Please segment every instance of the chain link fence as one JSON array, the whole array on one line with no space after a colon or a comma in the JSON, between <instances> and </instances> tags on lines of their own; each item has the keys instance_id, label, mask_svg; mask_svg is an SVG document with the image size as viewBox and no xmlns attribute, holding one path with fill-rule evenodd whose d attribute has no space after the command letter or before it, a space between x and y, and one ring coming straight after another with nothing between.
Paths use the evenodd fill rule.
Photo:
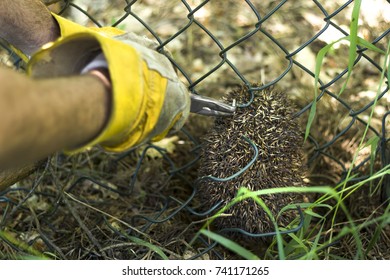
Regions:
<instances>
[{"instance_id":1,"label":"chain link fence","mask_svg":"<svg viewBox=\"0 0 390 280\"><path fill-rule=\"evenodd\" d=\"M211 117L191 116L183 130L162 142L145 145L119 155L105 153L98 149L70 157L60 154L48 159L35 173L0 194L1 216L0 230L7 233L0 242L1 258L20 254L46 252L46 256L64 259L143 259L164 258L179 259L214 258L221 259L231 257L228 252L214 242L200 236L192 240L207 218L219 208L218 204L206 211L199 211L200 200L197 194L198 170L203 138L214 122ZM348 27L353 1L268 1L45 1L53 11L84 25L93 26L110 25L146 36L158 42L158 51L169 50L172 54L171 61L192 92L221 99L231 90L241 85L247 86L249 94L248 103L239 106L249 106L255 97L255 93L273 87L285 91L296 107L295 117L300 121L303 135L314 96L315 55L328 43L349 34ZM369 177L371 173L389 165L389 105L388 80L377 95L383 64L383 56L359 46L351 81L343 94L338 95L347 75L347 47L341 43L325 58L320 77L320 93L317 98L317 112L305 150L309 172L307 185L336 185L349 176L354 176L352 182L359 182ZM381 10L390 8L388 1L377 1L382 7L366 14L361 29L366 39L385 51L389 41L389 20ZM267 236L274 236L275 232L248 233L239 229L229 229L238 232L240 240L253 239L260 243ZM365 144L374 136L380 137L379 144L372 151L369 146L360 150L351 169L353 159L362 138ZM281 233L286 234L300 230L304 219L302 211L298 208L297 219ZM14 65L21 67L20 62L4 44L2 48ZM383 197L389 190L389 178L381 182ZM30 247L26 247L12 240L21 240ZM368 134L363 137L363 131L368 124ZM376 107L370 120L372 107Z\"/></svg>"}]
</instances>

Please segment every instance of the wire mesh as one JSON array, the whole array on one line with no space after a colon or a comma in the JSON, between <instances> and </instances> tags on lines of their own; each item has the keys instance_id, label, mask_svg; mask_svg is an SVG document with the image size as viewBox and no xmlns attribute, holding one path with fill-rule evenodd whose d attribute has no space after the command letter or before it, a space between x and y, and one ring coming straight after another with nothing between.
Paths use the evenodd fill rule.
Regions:
<instances>
[{"instance_id":1,"label":"wire mesh","mask_svg":"<svg viewBox=\"0 0 390 280\"><path fill-rule=\"evenodd\" d=\"M164 144L150 144L119 155L107 154L98 149L71 157L60 154L50 159L32 176L0 194L1 216L0 230L11 229L11 234L24 233L20 238L39 251L51 252L49 256L63 259L72 258L88 259L101 258L113 259L124 258L160 258L167 255L171 258L225 258L224 252L215 243L200 237L191 246L187 245L207 217L219 208L218 204L204 213L197 209L197 171L202 143L200 139L213 120L191 115L188 125ZM312 55L326 44L322 36L328 33L349 36L348 29L341 23L351 9L353 0L334 6L316 1L305 1L297 5L287 1L68 1L46 1L57 13L88 26L110 25L144 35L158 42L157 50L163 53L166 48L173 54L169 57L191 92L219 98L237 85L246 85L250 94L247 103L238 105L245 108L253 101L256 92L274 86L285 89L297 105L296 117L306 124L313 98L314 70ZM357 96L359 81L354 81L354 88L342 95L338 94L347 74L346 63L335 71L320 76L320 93L317 98L317 116L305 148L308 156L307 163L312 173L321 174L309 183L338 185L349 173L351 158L345 150L358 131L368 126L370 135L381 138L377 150L362 154L351 171L355 181L366 179L371 173L366 171L373 155L376 160L374 171L389 165L389 131L388 80L378 95ZM377 82L383 70L377 54L359 46L354 71L364 71ZM292 33L290 37L280 37L278 29L295 21L303 21L308 24L310 19L289 17L293 9L310 9L316 16L317 23L309 26L310 32ZM390 30L385 22L370 35L370 42L386 50ZM274 236L275 232L248 233L240 229L223 229L219 232L236 231L244 237L260 238ZM298 207L296 222L281 234L297 231L302 227L303 213ZM11 248L22 255L26 250L2 237L3 248ZM381 104L382 112L375 115L377 123L367 122L370 111L377 104ZM383 194L389 196L389 178L383 182ZM331 69L338 62L333 59L324 67ZM240 176L245 169L226 178L226 180ZM171 12L178 16L164 22ZM21 62L10 52L16 66ZM225 180L211 175L208 180ZM170 142L175 142L174 153L170 149ZM81 232L87 235L86 239L80 240ZM151 243L147 247L141 240L147 240ZM271 51L278 61L270 59ZM337 111L338 118L330 120ZM160 253L152 245L163 249ZM254 154L253 159L246 168L258 157ZM262 86L252 86L260 81Z\"/></svg>"}]
</instances>

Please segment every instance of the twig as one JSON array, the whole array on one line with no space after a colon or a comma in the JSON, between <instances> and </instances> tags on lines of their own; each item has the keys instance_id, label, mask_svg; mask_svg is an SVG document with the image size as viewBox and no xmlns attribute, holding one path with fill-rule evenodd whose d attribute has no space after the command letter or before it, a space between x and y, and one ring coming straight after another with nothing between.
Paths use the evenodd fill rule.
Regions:
<instances>
[{"instance_id":1,"label":"twig","mask_svg":"<svg viewBox=\"0 0 390 280\"><path fill-rule=\"evenodd\" d=\"M69 210L80 226L81 229L84 230L88 237L92 243L99 251L104 258L107 258L107 256L105 252L103 251L102 247L98 241L96 239L91 232L83 222L80 217L79 215L74 209L70 203L68 199L68 197L72 197L70 195L65 192L64 192L60 194L65 204Z\"/></svg>"}]
</instances>

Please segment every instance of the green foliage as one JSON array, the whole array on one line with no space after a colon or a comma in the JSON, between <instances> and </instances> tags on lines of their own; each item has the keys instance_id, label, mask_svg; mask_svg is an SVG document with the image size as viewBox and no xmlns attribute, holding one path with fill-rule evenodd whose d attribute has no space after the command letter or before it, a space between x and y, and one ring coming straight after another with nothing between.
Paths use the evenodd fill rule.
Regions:
<instances>
[{"instance_id":1,"label":"green foliage","mask_svg":"<svg viewBox=\"0 0 390 280\"><path fill-rule=\"evenodd\" d=\"M201 229L203 230L200 230L200 233L205 235L211 239L219 243L234 252L238 255L246 259L251 260L259 260L259 258L254 254L233 241L215 233L205 229Z\"/></svg>"},{"instance_id":2,"label":"green foliage","mask_svg":"<svg viewBox=\"0 0 390 280\"><path fill-rule=\"evenodd\" d=\"M319 82L320 81L319 77L323 62L326 55L333 49L334 45L342 41L346 41L349 42L348 63L348 70L346 80L343 85L339 93L340 96L344 91L346 87L353 70L353 68L357 55L357 46L361 46L379 53L385 54L385 52L371 43L358 36L358 22L360 11L361 1L357 0L354 2L354 6L351 18L350 29L350 35L339 39L323 47L318 53L316 57L315 72L314 95L314 99L310 110L307 124L305 134L305 141L308 137L310 132L311 126L314 120L316 114ZM390 75L388 71L388 78Z\"/></svg>"},{"instance_id":3,"label":"green foliage","mask_svg":"<svg viewBox=\"0 0 390 280\"><path fill-rule=\"evenodd\" d=\"M318 259L337 259L342 257L333 255L326 249L336 244L345 236L350 235L353 239L356 245L356 259L364 259L369 251L379 239L380 233L386 225L390 224L390 205L382 216L358 224L353 219L344 203L344 199L360 188L369 183L390 174L390 166L387 166L370 177L362 181L352 184L351 180L353 177L348 178L350 186L343 188L342 187L345 182L342 182L334 188L326 186L315 186L306 188L300 187L289 187L268 189L256 191L251 191L245 188L241 188L236 197L209 220L204 225L195 238L202 234L219 243L230 250L247 259L256 259L260 258L238 244L228 239L205 229L213 222L213 220L235 204L246 199L254 199L270 216L274 223L277 234L272 243L265 254L264 258L293 259L305 259L309 260ZM266 195L275 194L277 193L309 193L322 194L315 202L298 204L304 211L304 217L303 226L296 232L283 236L280 232L285 229L278 227L268 208L262 201L261 196ZM374 236L367 248L364 251L361 238L359 234L362 230L372 225L376 225ZM335 234L332 233L336 227L333 220L335 216L343 214L347 220L341 228L339 228ZM289 229L296 227L299 221L297 220L288 226ZM281 210L281 213L286 210L297 205L291 205ZM331 228L326 227L329 221L332 221ZM274 250L276 244L277 251Z\"/></svg>"},{"instance_id":4,"label":"green foliage","mask_svg":"<svg viewBox=\"0 0 390 280\"><path fill-rule=\"evenodd\" d=\"M335 187L327 186L316 186L304 188L300 187L290 187L267 189L255 191L251 191L246 188L241 188L234 199L207 221L202 229L198 234L204 234L229 249L243 257L249 259L256 258L251 253L237 244L233 246L229 240L205 230L215 219L235 204L246 199L253 199L268 214L274 224L277 233L263 258L274 259L303 259L307 260L320 259L343 259L343 256L336 255L331 252L330 248L337 245L344 237L351 236L356 248L355 259L366 259L368 254L378 241L383 229L390 224L390 204L386 209L383 215L362 221L354 221L345 204L345 200L358 190L369 185L373 187L376 181L378 189L385 176L390 176L390 165L386 166L381 170L374 172L373 165L380 140L377 135L366 140L370 125L385 78L390 79L390 65L389 61L390 53L390 41L386 53L357 36L357 26L358 11L356 7L360 7L360 1L355 1L355 6L352 17L351 30L356 36L347 36L323 48L319 53L316 60L315 87L315 99L311 108L308 126L306 130L306 138L310 130L310 125L315 117L316 101L318 94L317 88L322 61L333 45L342 40L346 40L350 42L348 77L340 93L344 90L356 58L356 46L360 45L377 52L385 54L385 59L376 97L369 116L366 127L347 174L346 178ZM287 206L280 210L280 214L293 207L300 206L304 211L304 218L303 225L296 233L289 233L286 237L279 233L285 229L277 227L275 218L260 197L264 195L276 194L277 193L313 193L322 195L314 202ZM364 147L371 147L370 178L357 182L353 182L354 177L352 171L359 153ZM375 227L373 235L368 245L363 247L360 232L369 227ZM336 218L341 215L346 216L346 221L341 225L337 225ZM296 227L299 221L295 220L289 225L289 229ZM275 244L277 249L275 252Z\"/></svg>"},{"instance_id":5,"label":"green foliage","mask_svg":"<svg viewBox=\"0 0 390 280\"><path fill-rule=\"evenodd\" d=\"M157 253L163 260L168 260L168 258L167 256L160 247L155 245L151 243L138 238L133 236L129 236L129 239L136 244L142 246L146 247Z\"/></svg>"},{"instance_id":6,"label":"green foliage","mask_svg":"<svg viewBox=\"0 0 390 280\"><path fill-rule=\"evenodd\" d=\"M20 254L12 256L1 256L2 258L13 259L41 259L45 260L49 259L46 255L42 254L42 253L26 243L15 238L9 232L5 231L0 231L0 240L4 241L6 243L15 248L17 248L20 253Z\"/></svg>"},{"instance_id":7,"label":"green foliage","mask_svg":"<svg viewBox=\"0 0 390 280\"><path fill-rule=\"evenodd\" d=\"M149 242L134 236L129 235L126 233L122 231L121 230L121 234L125 236L129 241L134 243L137 245L148 248L149 249L158 254L163 260L167 260L169 259L167 255L164 252L162 248Z\"/></svg>"}]
</instances>

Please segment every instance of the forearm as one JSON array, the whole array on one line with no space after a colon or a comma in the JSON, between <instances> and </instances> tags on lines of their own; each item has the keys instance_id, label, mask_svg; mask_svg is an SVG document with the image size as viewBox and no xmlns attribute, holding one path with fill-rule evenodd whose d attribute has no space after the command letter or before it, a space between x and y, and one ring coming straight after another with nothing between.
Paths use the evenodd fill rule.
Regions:
<instances>
[{"instance_id":1,"label":"forearm","mask_svg":"<svg viewBox=\"0 0 390 280\"><path fill-rule=\"evenodd\" d=\"M36 50L44 44L55 40L59 35L59 29L56 22L51 15L49 11L41 1L37 0L0 0L0 36L14 46L29 56L36 51Z\"/></svg>"},{"instance_id":2,"label":"forearm","mask_svg":"<svg viewBox=\"0 0 390 280\"><path fill-rule=\"evenodd\" d=\"M34 172L43 165L45 161L43 160L44 161L39 161L32 164L25 165L14 169L0 170L0 192L6 188L12 185L28 176Z\"/></svg>"},{"instance_id":3,"label":"forearm","mask_svg":"<svg viewBox=\"0 0 390 280\"><path fill-rule=\"evenodd\" d=\"M5 69L0 69L0 101L0 170L39 160L57 151L75 148L93 139L103 128L109 115L110 97L106 89L99 79L91 75L86 75L74 77L38 80L32 80L25 76Z\"/></svg>"}]
</instances>

